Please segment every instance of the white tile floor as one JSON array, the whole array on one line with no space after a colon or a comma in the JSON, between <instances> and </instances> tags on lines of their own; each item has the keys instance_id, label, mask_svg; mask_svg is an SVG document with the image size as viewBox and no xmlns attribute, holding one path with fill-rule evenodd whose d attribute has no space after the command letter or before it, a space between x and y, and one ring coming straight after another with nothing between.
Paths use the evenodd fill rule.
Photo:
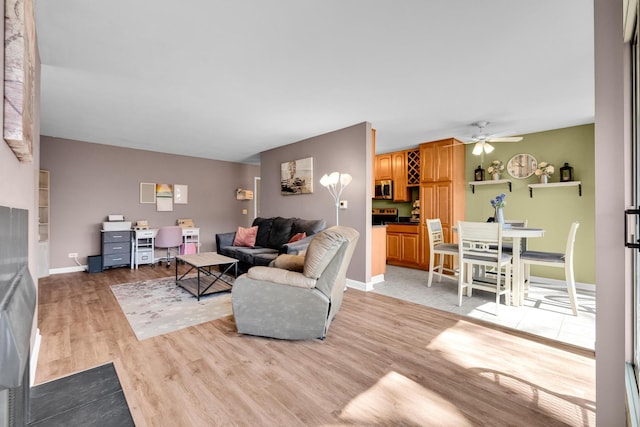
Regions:
<instances>
[{"instance_id":1,"label":"white tile floor","mask_svg":"<svg viewBox=\"0 0 640 427\"><path fill-rule=\"evenodd\" d=\"M495 312L495 294L475 290L472 297L463 296L463 304L459 308L457 293L457 279L444 277L440 283L435 276L431 289L427 285L427 271L391 266L387 266L385 281L374 285L374 292L455 313L483 320L589 349L594 349L595 341L595 320L596 314L595 291L578 289L578 317L572 315L566 289L537 283L532 284L523 306L517 307L504 305L504 296L496 317Z\"/></svg>"}]
</instances>

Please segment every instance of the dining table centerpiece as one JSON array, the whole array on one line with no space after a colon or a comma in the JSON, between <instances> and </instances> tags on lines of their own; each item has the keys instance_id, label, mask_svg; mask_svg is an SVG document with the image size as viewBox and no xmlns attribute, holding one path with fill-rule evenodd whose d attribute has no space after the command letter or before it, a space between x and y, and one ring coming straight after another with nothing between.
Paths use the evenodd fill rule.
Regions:
<instances>
[{"instance_id":1,"label":"dining table centerpiece","mask_svg":"<svg viewBox=\"0 0 640 427\"><path fill-rule=\"evenodd\" d=\"M501 160L493 160L490 165L487 169L487 171L494 181L495 180L499 180L502 172L503 171L505 167Z\"/></svg>"},{"instance_id":2,"label":"dining table centerpiece","mask_svg":"<svg viewBox=\"0 0 640 427\"><path fill-rule=\"evenodd\" d=\"M494 209L494 221L504 225L504 214L503 209L506 205L506 193L502 193L490 201L491 204Z\"/></svg>"},{"instance_id":3,"label":"dining table centerpiece","mask_svg":"<svg viewBox=\"0 0 640 427\"><path fill-rule=\"evenodd\" d=\"M539 177L540 183L545 184L549 183L549 178L555 171L554 166L546 162L540 162L537 168L534 173Z\"/></svg>"}]
</instances>

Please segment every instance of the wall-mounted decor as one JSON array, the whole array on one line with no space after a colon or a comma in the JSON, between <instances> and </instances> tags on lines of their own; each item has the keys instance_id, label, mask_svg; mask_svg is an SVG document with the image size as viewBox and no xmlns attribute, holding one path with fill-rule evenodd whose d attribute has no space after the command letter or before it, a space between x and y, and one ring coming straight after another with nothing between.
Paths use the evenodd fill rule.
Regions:
<instances>
[{"instance_id":1,"label":"wall-mounted decor","mask_svg":"<svg viewBox=\"0 0 640 427\"><path fill-rule=\"evenodd\" d=\"M510 175L514 178L523 179L527 178L533 175L538 165L537 160L532 155L528 154L517 154L511 158L507 164L507 170Z\"/></svg>"},{"instance_id":2,"label":"wall-mounted decor","mask_svg":"<svg viewBox=\"0 0 640 427\"><path fill-rule=\"evenodd\" d=\"M308 194L313 192L313 160L312 156L307 158L286 162L281 164L281 194L285 195Z\"/></svg>"},{"instance_id":3,"label":"wall-mounted decor","mask_svg":"<svg viewBox=\"0 0 640 427\"><path fill-rule=\"evenodd\" d=\"M188 202L188 186L186 185L174 184L173 188L174 190L174 203L177 204L187 204Z\"/></svg>"},{"instance_id":4,"label":"wall-mounted decor","mask_svg":"<svg viewBox=\"0 0 640 427\"><path fill-rule=\"evenodd\" d=\"M3 137L20 162L31 162L33 158L33 137L34 129L35 89L36 42L34 10L32 1L14 0L7 0L5 5L4 36L4 120Z\"/></svg>"},{"instance_id":5,"label":"wall-mounted decor","mask_svg":"<svg viewBox=\"0 0 640 427\"><path fill-rule=\"evenodd\" d=\"M156 184L156 203L157 211L173 211L173 193L171 184Z\"/></svg>"},{"instance_id":6,"label":"wall-mounted decor","mask_svg":"<svg viewBox=\"0 0 640 427\"><path fill-rule=\"evenodd\" d=\"M156 203L156 183L146 183L140 182L140 203Z\"/></svg>"},{"instance_id":7,"label":"wall-mounted decor","mask_svg":"<svg viewBox=\"0 0 640 427\"><path fill-rule=\"evenodd\" d=\"M237 188L239 189L236 189L236 199L239 200L253 200L254 196L253 191L244 189Z\"/></svg>"}]
</instances>

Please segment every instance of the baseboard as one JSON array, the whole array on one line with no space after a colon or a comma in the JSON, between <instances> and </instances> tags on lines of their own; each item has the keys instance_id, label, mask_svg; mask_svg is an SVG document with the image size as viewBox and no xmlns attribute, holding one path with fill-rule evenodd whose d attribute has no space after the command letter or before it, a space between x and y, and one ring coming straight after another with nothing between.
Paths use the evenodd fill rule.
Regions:
<instances>
[{"instance_id":1,"label":"baseboard","mask_svg":"<svg viewBox=\"0 0 640 427\"><path fill-rule=\"evenodd\" d=\"M67 267L51 269L50 268L49 273L50 275L61 274L73 272L87 271L87 266L85 265L80 265L78 266Z\"/></svg>"},{"instance_id":2,"label":"baseboard","mask_svg":"<svg viewBox=\"0 0 640 427\"><path fill-rule=\"evenodd\" d=\"M346 285L347 287L356 289L364 291L369 291L373 290L373 286L374 282L369 282L367 283L346 278Z\"/></svg>"}]
</instances>

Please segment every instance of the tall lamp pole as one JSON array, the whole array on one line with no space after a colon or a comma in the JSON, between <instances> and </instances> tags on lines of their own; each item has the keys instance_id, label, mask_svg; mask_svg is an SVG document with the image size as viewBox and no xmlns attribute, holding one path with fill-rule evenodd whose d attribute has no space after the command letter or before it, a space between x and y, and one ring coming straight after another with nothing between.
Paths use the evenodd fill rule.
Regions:
<instances>
[{"instance_id":1,"label":"tall lamp pole","mask_svg":"<svg viewBox=\"0 0 640 427\"><path fill-rule=\"evenodd\" d=\"M352 176L349 174L343 174L338 172L334 172L329 175L325 174L320 180L321 185L323 185L327 189L334 199L335 203L336 215L336 225L339 225L339 208L340 198L343 191L349 184L352 180Z\"/></svg>"}]
</instances>

